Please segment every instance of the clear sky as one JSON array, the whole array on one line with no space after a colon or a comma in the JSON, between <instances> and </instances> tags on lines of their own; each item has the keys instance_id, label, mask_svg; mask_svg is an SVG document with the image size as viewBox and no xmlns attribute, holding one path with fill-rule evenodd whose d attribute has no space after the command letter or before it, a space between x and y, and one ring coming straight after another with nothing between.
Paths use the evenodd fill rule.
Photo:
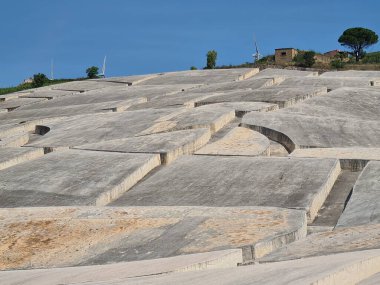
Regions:
<instances>
[{"instance_id":1,"label":"clear sky","mask_svg":"<svg viewBox=\"0 0 380 285\"><path fill-rule=\"evenodd\" d=\"M359 26L371 29L380 35L380 0L320 0L316 1L284 0L257 1L251 0L77 0L1 0L0 32L1 36L0 51L0 87L16 85L26 78L38 72L50 75L50 61L54 59L54 78L64 78L85 76L85 68L94 65L101 67L104 55L107 55L107 76L139 74L190 69L193 65L201 69L205 64L207 50L215 49L218 53L217 65L237 64L252 61L253 45L253 34L255 34L259 45L260 52L265 55L273 53L275 48L284 47L293 47L301 49L313 49L320 52L341 48L336 40L346 28ZM380 45L376 44L368 51L380 51Z\"/></svg>"}]
</instances>

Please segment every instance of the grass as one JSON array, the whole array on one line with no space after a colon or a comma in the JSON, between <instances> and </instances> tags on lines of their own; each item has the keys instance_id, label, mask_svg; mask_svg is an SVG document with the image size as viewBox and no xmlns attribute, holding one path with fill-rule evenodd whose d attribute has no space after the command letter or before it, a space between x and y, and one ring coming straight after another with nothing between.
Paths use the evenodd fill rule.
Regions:
<instances>
[{"instance_id":1,"label":"grass","mask_svg":"<svg viewBox=\"0 0 380 285\"><path fill-rule=\"evenodd\" d=\"M2 88L0 88L0 95L3 95L16 92L22 91L34 88L32 85L32 83L25 83L17 86ZM88 79L86 78L79 78L75 79L56 79L45 82L43 86L48 86L56 84L74 81L78 81Z\"/></svg>"}]
</instances>

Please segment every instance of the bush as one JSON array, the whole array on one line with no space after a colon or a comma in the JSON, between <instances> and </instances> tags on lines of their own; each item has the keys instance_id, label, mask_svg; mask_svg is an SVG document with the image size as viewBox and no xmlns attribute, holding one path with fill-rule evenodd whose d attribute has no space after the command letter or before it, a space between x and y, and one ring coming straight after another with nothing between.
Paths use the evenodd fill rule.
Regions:
<instances>
[{"instance_id":1,"label":"bush","mask_svg":"<svg viewBox=\"0 0 380 285\"><path fill-rule=\"evenodd\" d=\"M190 70L197 70L197 67L193 66L192 67L191 65Z\"/></svg>"},{"instance_id":2,"label":"bush","mask_svg":"<svg viewBox=\"0 0 380 285\"><path fill-rule=\"evenodd\" d=\"M341 60L339 59L335 59L331 61L330 64L332 68L340 69L344 67L345 65L345 63Z\"/></svg>"},{"instance_id":3,"label":"bush","mask_svg":"<svg viewBox=\"0 0 380 285\"><path fill-rule=\"evenodd\" d=\"M33 78L32 87L35 88L42 87L43 85L49 81L49 80L45 74L39 73L34 75L33 74Z\"/></svg>"},{"instance_id":4,"label":"bush","mask_svg":"<svg viewBox=\"0 0 380 285\"><path fill-rule=\"evenodd\" d=\"M314 58L316 53L313 51L299 51L297 55L294 57L293 61L295 62L296 66L309 68L313 66L315 63L315 58Z\"/></svg>"}]
</instances>

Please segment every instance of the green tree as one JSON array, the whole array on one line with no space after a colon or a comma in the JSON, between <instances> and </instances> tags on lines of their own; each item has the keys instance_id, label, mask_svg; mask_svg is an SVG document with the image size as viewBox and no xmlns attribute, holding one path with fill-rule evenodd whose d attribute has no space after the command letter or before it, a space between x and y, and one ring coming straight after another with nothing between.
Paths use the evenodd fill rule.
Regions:
<instances>
[{"instance_id":1,"label":"green tree","mask_svg":"<svg viewBox=\"0 0 380 285\"><path fill-rule=\"evenodd\" d=\"M207 63L205 69L214 69L216 65L217 56L217 52L215 50L211 50L207 52Z\"/></svg>"},{"instance_id":2,"label":"green tree","mask_svg":"<svg viewBox=\"0 0 380 285\"><path fill-rule=\"evenodd\" d=\"M193 66L192 67L191 65L190 70L197 70L197 67Z\"/></svg>"},{"instance_id":3,"label":"green tree","mask_svg":"<svg viewBox=\"0 0 380 285\"><path fill-rule=\"evenodd\" d=\"M46 75L42 73L37 73L39 74L34 74L33 77L32 87L35 88L42 87L45 83L49 81L49 80Z\"/></svg>"},{"instance_id":4,"label":"green tree","mask_svg":"<svg viewBox=\"0 0 380 285\"><path fill-rule=\"evenodd\" d=\"M92 66L86 69L87 77L91 79L92 78L97 78L99 68L95 66Z\"/></svg>"},{"instance_id":5,"label":"green tree","mask_svg":"<svg viewBox=\"0 0 380 285\"><path fill-rule=\"evenodd\" d=\"M365 28L357 27L356 28L352 28L345 30L341 36L339 37L338 42L343 46L345 46L352 50L351 54L355 57L357 63L365 54L364 49L378 42L378 35L373 31Z\"/></svg>"}]
</instances>

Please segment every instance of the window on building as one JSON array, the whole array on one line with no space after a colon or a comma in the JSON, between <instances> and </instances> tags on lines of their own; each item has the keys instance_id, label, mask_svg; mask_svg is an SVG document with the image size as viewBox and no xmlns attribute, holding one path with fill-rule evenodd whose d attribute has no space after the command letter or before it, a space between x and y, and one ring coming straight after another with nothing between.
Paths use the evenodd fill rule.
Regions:
<instances>
[{"instance_id":1,"label":"window on building","mask_svg":"<svg viewBox=\"0 0 380 285\"><path fill-rule=\"evenodd\" d=\"M281 56L286 56L286 52L281 52Z\"/></svg>"}]
</instances>

